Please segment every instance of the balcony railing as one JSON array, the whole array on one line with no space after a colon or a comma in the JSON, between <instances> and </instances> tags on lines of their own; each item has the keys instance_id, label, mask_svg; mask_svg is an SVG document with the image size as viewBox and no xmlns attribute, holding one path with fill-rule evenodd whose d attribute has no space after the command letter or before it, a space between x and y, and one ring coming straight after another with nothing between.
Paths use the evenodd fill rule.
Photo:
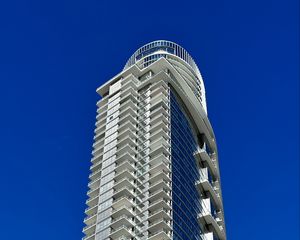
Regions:
<instances>
[{"instance_id":1,"label":"balcony railing","mask_svg":"<svg viewBox=\"0 0 300 240\"><path fill-rule=\"evenodd\" d=\"M199 214L198 219L203 232L207 233L209 232L213 232L214 235L220 240L226 240L226 236L223 227L218 224L216 220L211 214L210 212L205 212L201 214Z\"/></svg>"}]
</instances>

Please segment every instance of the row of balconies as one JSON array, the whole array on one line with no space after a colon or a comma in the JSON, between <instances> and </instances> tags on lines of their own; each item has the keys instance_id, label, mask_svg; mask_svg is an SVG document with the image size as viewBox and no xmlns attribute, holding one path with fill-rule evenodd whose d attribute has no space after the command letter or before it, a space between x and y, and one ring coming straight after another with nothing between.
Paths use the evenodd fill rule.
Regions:
<instances>
[{"instance_id":1,"label":"row of balconies","mask_svg":"<svg viewBox=\"0 0 300 240\"><path fill-rule=\"evenodd\" d=\"M137 96L137 91L134 89L137 88L133 85L129 85L131 84L127 85L123 85L122 88L120 95L121 99L126 99L126 97L131 96ZM105 116L107 112L108 96L105 100L99 103L99 101L97 104L99 108L98 107L98 111L97 109L98 115L96 117L97 120L101 119ZM102 111L102 109L105 109L105 111Z\"/></svg>"},{"instance_id":2,"label":"row of balconies","mask_svg":"<svg viewBox=\"0 0 300 240\"><path fill-rule=\"evenodd\" d=\"M131 115L135 117L136 115L136 111L137 107L133 100L131 99L129 99L121 105L118 111L119 111L119 118L121 121L123 117L127 115L126 114L130 113ZM95 130L95 134L94 138L95 142L96 143L98 139L101 139L101 135L102 137L106 130L106 125L107 119L105 118L101 118L101 119L97 125L97 127Z\"/></svg>"},{"instance_id":3,"label":"row of balconies","mask_svg":"<svg viewBox=\"0 0 300 240\"><path fill-rule=\"evenodd\" d=\"M118 139L119 140L116 146L120 148L126 144L127 143L133 144L135 143L131 140L137 138L137 136L133 130L135 130L135 126L132 124L130 120L127 120L126 122L121 125L118 132L119 132ZM92 160L93 164L90 169L94 172L101 170L101 163L103 156L103 145L93 151L94 156L95 155ZM104 137L103 140L102 142L104 143Z\"/></svg>"},{"instance_id":4,"label":"row of balconies","mask_svg":"<svg viewBox=\"0 0 300 240\"><path fill-rule=\"evenodd\" d=\"M95 131L95 135L94 140L95 138L95 144L99 138L100 140L101 138L101 136L105 133L106 127L106 125L107 119L105 118L97 122L97 127ZM119 115L119 126L123 120L126 116L127 115L123 113L127 113L129 110L130 106L132 103L132 101L130 100L128 100L131 104L127 103L129 104L126 105L121 107L116 111L120 111L121 117ZM135 113L134 111L130 113L132 114L133 118L133 122L135 118L136 117L135 114L133 114L131 113Z\"/></svg>"},{"instance_id":5,"label":"row of balconies","mask_svg":"<svg viewBox=\"0 0 300 240\"><path fill-rule=\"evenodd\" d=\"M164 228L170 228L170 224L163 219L159 219L160 216L164 216L166 220L169 216L168 212L168 208L171 209L171 205L170 200L171 200L170 191L170 179L168 175L169 173L168 162L163 159L167 157L161 153L155 157L151 163L152 164L148 172L152 174L149 179L150 185L150 194L148 198L149 202L149 209L153 211L150 224L148 229L150 233L151 239L158 239L161 235L160 230ZM127 198L121 197L123 203L114 206L114 208L118 208L123 205L126 200L129 206L126 207L135 206L137 205L130 201ZM120 172L123 174L132 174L130 180L134 179L133 172L129 172L135 168L130 163L127 170ZM138 194L134 196L134 191L127 188L126 191L129 191L125 194L132 193L128 195L135 199ZM117 212L126 211L123 209L118 209ZM160 207L160 210L156 212L155 210ZM128 216L128 211L125 215ZM127 164L125 161L123 164ZM120 203L120 200L116 201Z\"/></svg>"},{"instance_id":6,"label":"row of balconies","mask_svg":"<svg viewBox=\"0 0 300 240\"><path fill-rule=\"evenodd\" d=\"M210 212L205 212L201 214L199 214L198 219L199 223L201 228L204 233L213 232L214 236L215 236L220 240L226 240L226 237L225 232L221 224L222 221L223 220L214 218Z\"/></svg>"},{"instance_id":7,"label":"row of balconies","mask_svg":"<svg viewBox=\"0 0 300 240\"><path fill-rule=\"evenodd\" d=\"M219 180L219 175L216 163L214 159L213 160L213 155L208 154L205 149L201 149L194 154L195 156L196 162L199 168L207 168L209 172L213 179L207 179L202 177L196 184L198 190L201 195L205 198L209 198L212 202L213 206L217 213L214 217L212 211L205 211L198 216L199 222L203 232L207 233L208 232L212 232L217 238L221 240L225 240L226 236L222 224L223 220L217 216L222 216L223 207L221 198L220 194L220 190L217 186L219 185L218 178Z\"/></svg>"},{"instance_id":8,"label":"row of balconies","mask_svg":"<svg viewBox=\"0 0 300 240\"><path fill-rule=\"evenodd\" d=\"M130 83L122 85L122 90L120 95L121 99L120 103L122 104L121 107L124 108L126 107L126 103L127 99L131 99L128 101L128 105L135 107L136 99L137 95L136 84L131 85ZM152 90L153 90L150 95L152 103L152 105L154 105L168 96L167 90L168 88L167 84L163 81L159 81L158 83L154 84L152 84L151 89ZM95 131L96 135L100 132L100 128L105 126L106 120L105 116L107 112L106 108L103 112L102 110L108 102L108 100L101 102L104 104L99 105L99 110L101 112L97 115L97 119L101 119L96 124L97 127Z\"/></svg>"},{"instance_id":9,"label":"row of balconies","mask_svg":"<svg viewBox=\"0 0 300 240\"><path fill-rule=\"evenodd\" d=\"M136 184L136 178L133 171L135 168L134 164L135 160L134 154L136 144L134 140L138 138L134 131L135 127L132 122L136 123L134 117L135 113L135 99L131 97L136 91L129 87L122 94L123 99L122 104L123 109L120 111L120 115L118 141L117 145L118 149L116 163L116 172L113 198L117 199L113 204L115 209L112 215L114 218L112 222L113 229L110 238L115 239L120 236L132 238L134 235L133 229L128 226L129 223L134 224L128 214L134 214L128 207L137 205L127 197L135 198L143 192L137 192ZM169 202L170 198L170 188L158 189L161 187L168 186L170 179L167 165L164 163L152 165L149 170L150 176L149 181L151 185L151 192L148 199L153 210L157 207L162 206L161 210L153 212L152 222L149 225L151 231L149 236L152 239L159 239L162 233L168 234L168 230L160 230L163 225L169 222L165 220L168 216L167 214L164 219L154 219L161 214L166 214L167 208L171 206ZM163 152L165 155L169 155L167 124L165 112L168 103L162 99L167 96L165 87L161 87L152 93L153 112L152 117L153 121L151 129L151 139L152 143L150 148L153 158L153 163L158 162L159 152ZM96 162L100 159L99 155L103 154L103 150L96 148L104 144L100 141L95 144L94 158L92 162L96 163L91 167L95 172L90 176L95 178L88 186L94 186L99 179L94 177L97 173L101 174L101 164ZM93 214L87 217L85 221L89 221L89 225L93 224L95 213L91 213L94 209L90 207L86 213ZM95 138L102 136L105 131L105 121L102 121L102 125L98 125L99 129ZM93 203L100 196L96 195L88 200L87 204L93 205ZM93 229L93 226L87 226L84 230L87 235L88 229ZM161 127L163 130L163 138L159 139L162 135L158 133ZM118 226L126 220L126 225ZM125 212L125 215L117 217L118 215ZM128 206L123 207L126 201ZM128 97L128 101L123 100ZM155 184L161 178L162 180ZM125 168L127 170L120 170ZM92 191L89 193L92 195Z\"/></svg>"}]
</instances>

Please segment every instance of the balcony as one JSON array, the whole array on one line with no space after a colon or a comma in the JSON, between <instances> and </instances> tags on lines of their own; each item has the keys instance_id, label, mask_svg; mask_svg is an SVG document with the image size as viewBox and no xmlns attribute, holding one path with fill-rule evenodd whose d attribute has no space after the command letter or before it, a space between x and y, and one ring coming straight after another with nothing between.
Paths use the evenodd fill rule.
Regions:
<instances>
[{"instance_id":1,"label":"balcony","mask_svg":"<svg viewBox=\"0 0 300 240\"><path fill-rule=\"evenodd\" d=\"M226 236L222 226L219 225L215 219L211 214L212 213L206 212L208 213L199 214L198 219L198 220L203 232L207 233L209 232L213 232L214 235L220 240L226 240Z\"/></svg>"},{"instance_id":2,"label":"balcony","mask_svg":"<svg viewBox=\"0 0 300 240\"><path fill-rule=\"evenodd\" d=\"M87 192L87 195L91 198L92 198L98 195L99 193L99 188L95 188L97 189L92 189Z\"/></svg>"},{"instance_id":3,"label":"balcony","mask_svg":"<svg viewBox=\"0 0 300 240\"><path fill-rule=\"evenodd\" d=\"M133 123L131 124L136 124L137 122L136 118L135 117L135 116L128 114L126 115L121 118L119 118L119 122L118 122L120 126L126 122L128 122L126 121Z\"/></svg>"},{"instance_id":4,"label":"balcony","mask_svg":"<svg viewBox=\"0 0 300 240\"><path fill-rule=\"evenodd\" d=\"M204 149L200 149L200 150L194 153L195 159L196 157L197 165L202 168L205 167L207 167L208 168L214 180L216 180L219 178L218 173L217 167L216 166L212 159Z\"/></svg>"},{"instance_id":5,"label":"balcony","mask_svg":"<svg viewBox=\"0 0 300 240\"><path fill-rule=\"evenodd\" d=\"M98 108L97 111L98 115L97 113L96 119L98 120L106 117L107 113L107 108Z\"/></svg>"},{"instance_id":6,"label":"balcony","mask_svg":"<svg viewBox=\"0 0 300 240\"><path fill-rule=\"evenodd\" d=\"M99 162L100 161L102 161L103 157L103 155L98 155L97 157L93 157L91 160L92 163L95 164ZM104 144L104 140L103 143L101 144Z\"/></svg>"},{"instance_id":7,"label":"balcony","mask_svg":"<svg viewBox=\"0 0 300 240\"><path fill-rule=\"evenodd\" d=\"M126 169L122 170L123 171L117 173L114 177L114 180L117 181L118 181L124 178L127 178L131 180L133 180L137 177L134 175L134 171L130 171L129 169Z\"/></svg>"},{"instance_id":8,"label":"balcony","mask_svg":"<svg viewBox=\"0 0 300 240\"><path fill-rule=\"evenodd\" d=\"M88 186L90 189L94 189L100 186L100 175L99 177L89 182Z\"/></svg>"},{"instance_id":9,"label":"balcony","mask_svg":"<svg viewBox=\"0 0 300 240\"><path fill-rule=\"evenodd\" d=\"M117 199L123 196L129 196L133 198L134 197L136 197L136 193L134 192L132 188L131 189L127 187L124 187L120 189L119 190L114 192L113 196L116 200Z\"/></svg>"},{"instance_id":10,"label":"balcony","mask_svg":"<svg viewBox=\"0 0 300 240\"><path fill-rule=\"evenodd\" d=\"M169 230L165 229L162 229L156 232L150 233L148 237L148 240L167 240L171 239L171 232Z\"/></svg>"},{"instance_id":11,"label":"balcony","mask_svg":"<svg viewBox=\"0 0 300 240\"><path fill-rule=\"evenodd\" d=\"M106 118L102 118L104 119L100 119L97 121L95 127L96 125L96 129L95 132L98 133L99 132L98 129L100 129L104 126L106 122Z\"/></svg>"},{"instance_id":12,"label":"balcony","mask_svg":"<svg viewBox=\"0 0 300 240\"><path fill-rule=\"evenodd\" d=\"M84 222L86 225L90 225L94 222L96 221L97 217L97 212L89 216L87 216L84 218Z\"/></svg>"},{"instance_id":13,"label":"balcony","mask_svg":"<svg viewBox=\"0 0 300 240\"><path fill-rule=\"evenodd\" d=\"M128 107L134 110L135 110L137 109L136 100L133 101L132 99L128 99L127 101L121 103L123 104L120 106L123 110L124 109Z\"/></svg>"},{"instance_id":14,"label":"balcony","mask_svg":"<svg viewBox=\"0 0 300 240\"><path fill-rule=\"evenodd\" d=\"M133 217L129 217L126 215L122 215L120 216L112 219L111 226L113 229L117 229L122 226L131 227L135 226L134 219Z\"/></svg>"},{"instance_id":15,"label":"balcony","mask_svg":"<svg viewBox=\"0 0 300 240\"><path fill-rule=\"evenodd\" d=\"M96 133L97 139L96 138L93 144L93 148L95 149L102 148L100 147L104 145L105 129L105 127L102 128L104 129L100 132L99 133L101 134Z\"/></svg>"},{"instance_id":16,"label":"balcony","mask_svg":"<svg viewBox=\"0 0 300 240\"><path fill-rule=\"evenodd\" d=\"M169 105L168 101L164 100L160 100L162 101L155 102L155 103L151 105L150 110L151 111L153 111L160 108L161 106L165 111L168 110L168 105Z\"/></svg>"},{"instance_id":17,"label":"balcony","mask_svg":"<svg viewBox=\"0 0 300 240\"><path fill-rule=\"evenodd\" d=\"M116 190L114 191L119 191L119 190L124 188L125 187L136 188L136 186L133 180L132 180L128 178L122 178L122 179L116 182L115 183L114 187L112 187Z\"/></svg>"},{"instance_id":18,"label":"balcony","mask_svg":"<svg viewBox=\"0 0 300 240\"><path fill-rule=\"evenodd\" d=\"M167 122L168 117L164 114L161 113L161 114L156 115L155 117L151 117L151 124L154 125L161 121L163 121L167 124L168 124L168 120Z\"/></svg>"},{"instance_id":19,"label":"balcony","mask_svg":"<svg viewBox=\"0 0 300 240\"><path fill-rule=\"evenodd\" d=\"M128 86L137 86L135 85L139 83L139 81L133 74L129 74L129 75L122 79L122 88L125 88L127 85L128 83Z\"/></svg>"},{"instance_id":20,"label":"balcony","mask_svg":"<svg viewBox=\"0 0 300 240\"><path fill-rule=\"evenodd\" d=\"M129 161L127 162L136 162L134 155L135 154L130 154L129 152L125 152L123 155L119 154L118 155L117 159L115 161L117 165L117 166L121 165L121 163ZM132 148L131 152L135 152L134 148L133 150Z\"/></svg>"},{"instance_id":21,"label":"balcony","mask_svg":"<svg viewBox=\"0 0 300 240\"><path fill-rule=\"evenodd\" d=\"M134 214L133 208L129 208L125 206L123 206L120 208L114 209L111 216L113 218L117 218L123 215L125 215L129 217L133 217L137 214L135 212Z\"/></svg>"},{"instance_id":22,"label":"balcony","mask_svg":"<svg viewBox=\"0 0 300 240\"><path fill-rule=\"evenodd\" d=\"M150 96L154 98L156 96L159 94L164 94L164 96L167 96L168 92L167 93L167 88L166 88L162 86L159 86L157 87L151 91L151 92Z\"/></svg>"},{"instance_id":23,"label":"balcony","mask_svg":"<svg viewBox=\"0 0 300 240\"><path fill-rule=\"evenodd\" d=\"M98 143L98 142L103 140L105 136L105 131L106 125L104 125L101 129L100 128L98 132L98 129L96 130L97 132L94 137L94 143Z\"/></svg>"},{"instance_id":24,"label":"balcony","mask_svg":"<svg viewBox=\"0 0 300 240\"><path fill-rule=\"evenodd\" d=\"M132 96L137 96L137 93L135 89L134 88L136 87L133 82L129 82L123 85L122 86L122 91L120 95L121 98L123 98L123 97L128 95L129 94L134 95Z\"/></svg>"},{"instance_id":25,"label":"balcony","mask_svg":"<svg viewBox=\"0 0 300 240\"><path fill-rule=\"evenodd\" d=\"M159 181L152 185L150 185L149 190L150 192L154 192L158 190L164 188L168 188L166 189L171 190L171 183L168 181L166 181L162 179L162 180Z\"/></svg>"},{"instance_id":26,"label":"balcony","mask_svg":"<svg viewBox=\"0 0 300 240\"><path fill-rule=\"evenodd\" d=\"M162 114L167 117L168 116L168 112L166 108L162 106L158 107L158 108L151 111L150 113L150 117L151 119L154 118L160 114Z\"/></svg>"},{"instance_id":27,"label":"balcony","mask_svg":"<svg viewBox=\"0 0 300 240\"><path fill-rule=\"evenodd\" d=\"M121 118L127 115L128 114L133 115L131 116L136 116L137 113L136 110L130 107L128 107L126 108L121 110L119 114L119 118Z\"/></svg>"},{"instance_id":28,"label":"balcony","mask_svg":"<svg viewBox=\"0 0 300 240\"><path fill-rule=\"evenodd\" d=\"M116 239L114 240L120 239L120 237L130 238L134 237L134 230L133 232L132 228L125 226L127 225L123 225L115 229L112 229L110 235L110 239Z\"/></svg>"},{"instance_id":29,"label":"balcony","mask_svg":"<svg viewBox=\"0 0 300 240\"><path fill-rule=\"evenodd\" d=\"M168 125L166 121L161 120L154 124L152 123L150 127L150 131L149 129L150 134L154 134L152 133L159 131L157 130L162 130L166 132L170 131L169 130Z\"/></svg>"},{"instance_id":30,"label":"balcony","mask_svg":"<svg viewBox=\"0 0 300 240\"><path fill-rule=\"evenodd\" d=\"M99 195L96 196L92 198L89 198L86 202L86 204L90 207L92 207L98 204L99 196Z\"/></svg>"},{"instance_id":31,"label":"balcony","mask_svg":"<svg viewBox=\"0 0 300 240\"><path fill-rule=\"evenodd\" d=\"M157 104L162 101L167 101L167 98L166 93L165 93L159 92L161 93L155 93L157 94L153 97L152 97L150 101L151 105L153 105Z\"/></svg>"},{"instance_id":32,"label":"balcony","mask_svg":"<svg viewBox=\"0 0 300 240\"><path fill-rule=\"evenodd\" d=\"M101 169L102 164L102 160L101 162L98 162L92 165L90 168L91 171L94 172L99 171L97 170Z\"/></svg>"},{"instance_id":33,"label":"balcony","mask_svg":"<svg viewBox=\"0 0 300 240\"><path fill-rule=\"evenodd\" d=\"M160 71L160 72L152 76L155 80L156 79L150 87L150 88L153 92L156 88L161 87L165 88L163 89L168 89L168 86L165 80L161 80L164 79L165 79L166 76L164 72L162 71Z\"/></svg>"},{"instance_id":34,"label":"balcony","mask_svg":"<svg viewBox=\"0 0 300 240\"><path fill-rule=\"evenodd\" d=\"M130 208L136 205L135 204L133 201L133 198L132 198L128 196L123 196L119 198L114 200L114 201L112 205L112 206L114 209L118 209L124 206Z\"/></svg>"},{"instance_id":35,"label":"balcony","mask_svg":"<svg viewBox=\"0 0 300 240\"><path fill-rule=\"evenodd\" d=\"M171 179L169 175L169 172L165 171L166 170L162 170L156 173L157 174L150 175L149 179L149 183L152 184L162 179L166 181L171 181Z\"/></svg>"},{"instance_id":36,"label":"balcony","mask_svg":"<svg viewBox=\"0 0 300 240\"><path fill-rule=\"evenodd\" d=\"M98 206L97 205L90 207L86 208L85 213L86 215L90 215L90 216L95 214L96 213L97 213Z\"/></svg>"},{"instance_id":37,"label":"balcony","mask_svg":"<svg viewBox=\"0 0 300 240\"><path fill-rule=\"evenodd\" d=\"M169 161L167 156L162 153L161 154L154 156L156 157L151 158L149 164L150 162L151 167L156 165L162 162L163 161Z\"/></svg>"},{"instance_id":38,"label":"balcony","mask_svg":"<svg viewBox=\"0 0 300 240\"><path fill-rule=\"evenodd\" d=\"M153 211L149 213L149 215L148 220L152 222L153 222L159 219L171 219L170 214L170 210L164 208L160 208L158 209Z\"/></svg>"},{"instance_id":39,"label":"balcony","mask_svg":"<svg viewBox=\"0 0 300 240\"><path fill-rule=\"evenodd\" d=\"M131 92L128 92L124 94L121 94L121 97L120 104L123 105L123 103L128 102L126 101L131 101L135 103L139 102L137 100L137 94L133 95L132 94Z\"/></svg>"},{"instance_id":40,"label":"balcony","mask_svg":"<svg viewBox=\"0 0 300 240\"><path fill-rule=\"evenodd\" d=\"M168 219L159 219L149 223L148 228L148 230L150 233L151 236L151 233L155 233L162 229L164 229L168 231L170 231L172 229L171 225L171 221Z\"/></svg>"},{"instance_id":41,"label":"balcony","mask_svg":"<svg viewBox=\"0 0 300 240\"><path fill-rule=\"evenodd\" d=\"M92 153L93 157L96 158L103 153L103 150L104 146L102 145L98 147L93 150Z\"/></svg>"},{"instance_id":42,"label":"balcony","mask_svg":"<svg viewBox=\"0 0 300 240\"><path fill-rule=\"evenodd\" d=\"M163 198L166 199L171 200L171 196L170 195L171 191L170 190L166 188L161 188L163 189L159 189L151 193L150 194L148 198L149 201L152 202L157 201L155 200Z\"/></svg>"},{"instance_id":43,"label":"balcony","mask_svg":"<svg viewBox=\"0 0 300 240\"><path fill-rule=\"evenodd\" d=\"M81 239L83 240L94 240L95 238L95 234L90 234L92 235L86 235L86 236Z\"/></svg>"},{"instance_id":44,"label":"balcony","mask_svg":"<svg viewBox=\"0 0 300 240\"><path fill-rule=\"evenodd\" d=\"M206 179L201 179L200 181L196 182L197 189L199 190L200 194L207 198L210 197L213 202L216 209L217 210L222 210L222 202L219 195L216 191L217 189L212 186L210 182Z\"/></svg>"},{"instance_id":45,"label":"balcony","mask_svg":"<svg viewBox=\"0 0 300 240\"><path fill-rule=\"evenodd\" d=\"M165 209L171 210L171 204L169 200L168 199L164 199L162 198L163 199L159 199L155 201L149 203L149 205L148 210L150 211L154 211L158 209L164 208Z\"/></svg>"},{"instance_id":46,"label":"balcony","mask_svg":"<svg viewBox=\"0 0 300 240\"><path fill-rule=\"evenodd\" d=\"M129 155L134 155L136 153L135 146L135 145L126 144L126 145L117 149L117 159L120 155L121 156L126 153L131 154Z\"/></svg>"},{"instance_id":47,"label":"balcony","mask_svg":"<svg viewBox=\"0 0 300 240\"><path fill-rule=\"evenodd\" d=\"M95 233L96 225L96 221L91 225L85 226L83 229L83 233L86 235L91 235Z\"/></svg>"},{"instance_id":48,"label":"balcony","mask_svg":"<svg viewBox=\"0 0 300 240\"><path fill-rule=\"evenodd\" d=\"M156 144L152 144L150 147L150 151L149 156L152 158L157 157L155 156L161 153L162 153L166 156L169 156L170 155L169 146L160 141L157 141Z\"/></svg>"},{"instance_id":49,"label":"balcony","mask_svg":"<svg viewBox=\"0 0 300 240\"><path fill-rule=\"evenodd\" d=\"M115 169L116 173L117 174L121 172L125 169L127 169L131 171L134 171L135 169L134 163L136 162L132 161L131 162L128 158L128 160L116 165Z\"/></svg>"},{"instance_id":50,"label":"balcony","mask_svg":"<svg viewBox=\"0 0 300 240\"><path fill-rule=\"evenodd\" d=\"M89 175L90 180L93 181L97 179L97 178L101 176L101 169L100 167L97 171L93 172Z\"/></svg>"},{"instance_id":51,"label":"balcony","mask_svg":"<svg viewBox=\"0 0 300 240\"><path fill-rule=\"evenodd\" d=\"M118 139L116 146L119 148L121 148L127 144L131 145L132 146L136 146L135 140L132 139L128 137L126 137L120 140Z\"/></svg>"},{"instance_id":52,"label":"balcony","mask_svg":"<svg viewBox=\"0 0 300 240\"><path fill-rule=\"evenodd\" d=\"M128 128L127 129L122 131L121 133L120 131L117 137L118 141L122 142L121 141L131 138L129 139L134 139L138 138L138 137L135 132Z\"/></svg>"},{"instance_id":53,"label":"balcony","mask_svg":"<svg viewBox=\"0 0 300 240\"><path fill-rule=\"evenodd\" d=\"M168 132L166 131L162 128L161 129L157 129L155 132L151 132L151 134L149 139L152 143L153 142L160 138L164 138L164 139L168 140L169 138Z\"/></svg>"},{"instance_id":54,"label":"balcony","mask_svg":"<svg viewBox=\"0 0 300 240\"><path fill-rule=\"evenodd\" d=\"M170 169L168 161L167 161L164 159L162 159L161 162L155 165L150 164L152 165L151 166L149 170L150 175L153 175L163 170L166 172L170 171Z\"/></svg>"},{"instance_id":55,"label":"balcony","mask_svg":"<svg viewBox=\"0 0 300 240\"><path fill-rule=\"evenodd\" d=\"M105 106L108 102L108 96L107 96L103 98L97 102L98 109L99 108L103 108L103 106Z\"/></svg>"}]
</instances>

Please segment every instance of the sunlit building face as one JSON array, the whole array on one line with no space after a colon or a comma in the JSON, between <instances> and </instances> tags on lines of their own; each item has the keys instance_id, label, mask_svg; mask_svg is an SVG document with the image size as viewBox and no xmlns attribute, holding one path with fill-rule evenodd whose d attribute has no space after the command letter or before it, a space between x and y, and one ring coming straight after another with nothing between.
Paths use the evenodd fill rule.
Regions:
<instances>
[{"instance_id":1,"label":"sunlit building face","mask_svg":"<svg viewBox=\"0 0 300 240\"><path fill-rule=\"evenodd\" d=\"M135 240L165 240L169 239L188 240L205 240L226 239L216 140L208 118L204 84L199 69L187 51L180 46L170 41L154 41L140 48L130 57L122 71L97 89L101 99L97 104L98 108L93 150L87 205L83 240Z\"/></svg>"}]
</instances>

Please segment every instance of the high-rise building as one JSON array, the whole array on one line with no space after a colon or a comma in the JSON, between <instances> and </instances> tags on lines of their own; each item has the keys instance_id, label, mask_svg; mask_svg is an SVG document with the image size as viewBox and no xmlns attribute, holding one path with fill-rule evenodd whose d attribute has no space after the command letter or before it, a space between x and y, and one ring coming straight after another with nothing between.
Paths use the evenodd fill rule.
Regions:
<instances>
[{"instance_id":1,"label":"high-rise building","mask_svg":"<svg viewBox=\"0 0 300 240\"><path fill-rule=\"evenodd\" d=\"M154 41L138 49L128 60L122 72L117 75L97 89L98 94L102 97L98 103L97 118L93 149L93 154L88 195L84 232L84 240L140 240L166 240L170 239L193 240L205 239L209 240L226 239L217 149L214 133L207 116L207 110L204 84L199 70L193 59L185 49L171 41Z\"/></svg>"}]
</instances>

